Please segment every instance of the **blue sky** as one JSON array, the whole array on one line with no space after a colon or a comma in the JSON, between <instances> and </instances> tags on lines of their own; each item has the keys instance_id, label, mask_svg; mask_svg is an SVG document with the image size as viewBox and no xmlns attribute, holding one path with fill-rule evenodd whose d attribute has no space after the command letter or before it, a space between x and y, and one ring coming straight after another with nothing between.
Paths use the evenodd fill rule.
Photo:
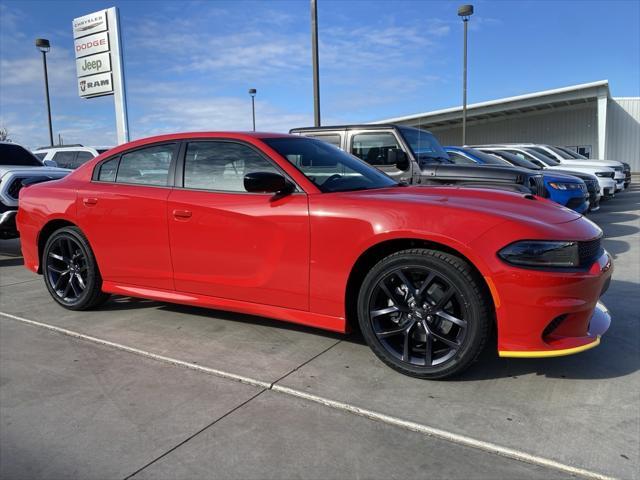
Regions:
<instances>
[{"instance_id":1,"label":"blue sky","mask_svg":"<svg viewBox=\"0 0 640 480\"><path fill-rule=\"evenodd\" d=\"M308 0L270 1L79 1L0 1L0 125L8 129L13 140L32 147L48 143L41 59L33 44L35 37L50 38L52 47L49 58L54 135L60 132L66 143L115 144L115 124L112 97L85 100L77 97L71 19L114 5L120 7L132 139L172 131L203 130L246 130L251 128L249 88L257 88L257 129L280 131L312 124L313 113ZM363 122L454 106L461 104L462 23L455 13L460 2L438 1L340 1L318 0L319 20L322 124ZM608 78L614 96L640 96L640 1L480 1L474 2L476 12L470 21L469 66L469 103Z\"/></svg>"}]
</instances>

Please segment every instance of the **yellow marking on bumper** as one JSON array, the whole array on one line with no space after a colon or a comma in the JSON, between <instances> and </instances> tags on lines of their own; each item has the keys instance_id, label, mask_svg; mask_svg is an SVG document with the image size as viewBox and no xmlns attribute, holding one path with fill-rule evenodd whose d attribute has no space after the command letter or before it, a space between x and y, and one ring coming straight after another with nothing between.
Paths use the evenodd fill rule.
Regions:
<instances>
[{"instance_id":1,"label":"yellow marking on bumper","mask_svg":"<svg viewBox=\"0 0 640 480\"><path fill-rule=\"evenodd\" d=\"M571 355L585 351L600 345L600 336L597 336L593 342L580 346L567 349L544 351L499 351L499 357L516 358L532 358L555 357Z\"/></svg>"}]
</instances>

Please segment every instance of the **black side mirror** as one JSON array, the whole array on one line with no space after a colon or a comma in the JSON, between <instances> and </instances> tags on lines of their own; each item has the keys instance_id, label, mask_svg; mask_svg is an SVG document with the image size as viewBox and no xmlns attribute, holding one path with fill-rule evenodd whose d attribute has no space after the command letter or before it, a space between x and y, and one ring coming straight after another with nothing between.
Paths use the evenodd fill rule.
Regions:
<instances>
[{"instance_id":1,"label":"black side mirror","mask_svg":"<svg viewBox=\"0 0 640 480\"><path fill-rule=\"evenodd\" d=\"M393 164L400 170L404 171L408 170L410 166L407 154L403 151L397 148L392 148L387 151L387 164Z\"/></svg>"},{"instance_id":2,"label":"black side mirror","mask_svg":"<svg viewBox=\"0 0 640 480\"><path fill-rule=\"evenodd\" d=\"M295 188L294 184L287 180L283 175L272 172L252 172L244 175L244 187L247 192L256 193L269 193L288 194L293 192Z\"/></svg>"}]
</instances>

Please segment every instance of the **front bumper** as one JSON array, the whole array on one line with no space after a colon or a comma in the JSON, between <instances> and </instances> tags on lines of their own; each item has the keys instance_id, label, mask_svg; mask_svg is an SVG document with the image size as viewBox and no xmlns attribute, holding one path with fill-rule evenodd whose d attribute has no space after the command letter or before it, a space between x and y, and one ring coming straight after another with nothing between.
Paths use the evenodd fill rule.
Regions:
<instances>
[{"instance_id":1,"label":"front bumper","mask_svg":"<svg viewBox=\"0 0 640 480\"><path fill-rule=\"evenodd\" d=\"M15 221L17 210L6 210L0 214L0 239L6 239L17 238L19 235L16 226L16 221Z\"/></svg>"},{"instance_id":2,"label":"front bumper","mask_svg":"<svg viewBox=\"0 0 640 480\"><path fill-rule=\"evenodd\" d=\"M605 251L587 271L555 272L530 269L507 268L494 278L499 296L496 309L498 324L498 350L501 357L546 357L567 355L595 347L608 328L611 320L607 309L598 300L608 287L614 269L610 255Z\"/></svg>"},{"instance_id":3,"label":"front bumper","mask_svg":"<svg viewBox=\"0 0 640 480\"><path fill-rule=\"evenodd\" d=\"M547 350L531 351L533 350L519 351L499 350L499 357L518 358L534 358L566 356L575 354L599 346L601 337L609 328L611 321L610 313L604 304L598 301L591 317L586 335L582 337L570 337L560 338L556 341L552 339L549 343L551 348Z\"/></svg>"}]
</instances>

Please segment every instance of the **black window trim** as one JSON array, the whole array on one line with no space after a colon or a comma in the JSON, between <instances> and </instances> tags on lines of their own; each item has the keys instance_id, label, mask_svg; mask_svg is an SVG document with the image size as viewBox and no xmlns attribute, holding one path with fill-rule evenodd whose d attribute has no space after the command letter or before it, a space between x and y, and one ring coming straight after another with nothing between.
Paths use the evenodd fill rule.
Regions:
<instances>
[{"instance_id":1,"label":"black window trim","mask_svg":"<svg viewBox=\"0 0 640 480\"><path fill-rule=\"evenodd\" d=\"M305 194L304 190L287 173L276 162L257 147L248 142L238 139L223 137L205 137L201 138L193 138L183 139L175 167L173 179L173 188L181 190L205 192L210 193L273 196L273 193L261 193L242 191L216 190L214 189L201 189L184 186L184 182L185 164L187 148L189 143L214 142L234 143L248 147L251 149L270 164L289 181L295 186L295 191L291 194Z\"/></svg>"},{"instance_id":2,"label":"black window trim","mask_svg":"<svg viewBox=\"0 0 640 480\"><path fill-rule=\"evenodd\" d=\"M97 163L94 167L92 175L91 182L95 182L103 184L108 184L134 186L150 187L155 188L173 188L174 186L177 157L182 147L182 140L174 140L145 144L133 149L123 151L115 155L109 157ZM131 153L148 148L162 146L174 145L175 146L170 163L167 175L167 180L166 185L158 185L124 182L117 182L117 176L122 156ZM100 180L99 178L100 170L103 164L117 158L116 175L114 181Z\"/></svg>"}]
</instances>

